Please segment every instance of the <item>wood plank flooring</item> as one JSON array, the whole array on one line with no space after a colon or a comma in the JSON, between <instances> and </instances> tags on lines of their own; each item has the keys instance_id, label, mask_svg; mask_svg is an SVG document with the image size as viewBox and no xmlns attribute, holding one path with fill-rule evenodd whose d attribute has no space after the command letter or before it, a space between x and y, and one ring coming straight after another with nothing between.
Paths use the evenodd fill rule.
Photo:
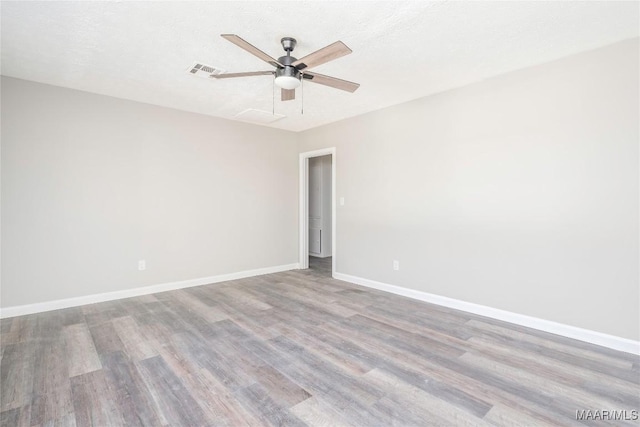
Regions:
<instances>
[{"instance_id":1,"label":"wood plank flooring","mask_svg":"<svg viewBox=\"0 0 640 427\"><path fill-rule=\"evenodd\" d=\"M5 426L369 426L511 426L638 425L638 420L576 420L576 410L626 411L621 418L631 418L640 408L640 357L342 282L330 278L331 259L311 258L310 269L276 274L1 320L0 351L0 425Z\"/></svg>"}]
</instances>

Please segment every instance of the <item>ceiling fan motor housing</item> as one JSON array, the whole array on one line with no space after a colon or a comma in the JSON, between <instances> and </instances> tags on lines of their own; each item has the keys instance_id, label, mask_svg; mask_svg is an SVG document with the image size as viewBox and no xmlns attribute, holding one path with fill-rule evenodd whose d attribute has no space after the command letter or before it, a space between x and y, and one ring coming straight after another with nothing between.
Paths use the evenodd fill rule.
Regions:
<instances>
[{"instance_id":1,"label":"ceiling fan motor housing","mask_svg":"<svg viewBox=\"0 0 640 427\"><path fill-rule=\"evenodd\" d=\"M300 81L301 73L294 67L289 65L285 65L287 66L277 68L275 72L275 84L280 87L289 90L294 89L300 85Z\"/></svg>"},{"instance_id":2,"label":"ceiling fan motor housing","mask_svg":"<svg viewBox=\"0 0 640 427\"><path fill-rule=\"evenodd\" d=\"M295 78L300 79L300 73L295 67L291 66L284 66L286 67L276 69L275 74L276 72L276 77L285 76L291 77Z\"/></svg>"}]
</instances>

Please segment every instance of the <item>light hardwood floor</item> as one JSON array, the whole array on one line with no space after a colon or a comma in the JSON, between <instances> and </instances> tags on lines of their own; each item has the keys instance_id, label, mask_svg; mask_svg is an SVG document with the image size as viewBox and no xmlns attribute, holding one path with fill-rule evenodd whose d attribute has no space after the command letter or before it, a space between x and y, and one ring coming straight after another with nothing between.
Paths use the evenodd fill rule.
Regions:
<instances>
[{"instance_id":1,"label":"light hardwood floor","mask_svg":"<svg viewBox=\"0 0 640 427\"><path fill-rule=\"evenodd\" d=\"M330 259L314 260L307 271L294 271L1 320L1 425L6 426L66 425L89 426L147 425L194 426L225 425L350 426L603 425L601 421L576 421L576 410L626 410L629 418L639 407L639 357L330 279ZM611 425L638 424L619 420Z\"/></svg>"}]
</instances>

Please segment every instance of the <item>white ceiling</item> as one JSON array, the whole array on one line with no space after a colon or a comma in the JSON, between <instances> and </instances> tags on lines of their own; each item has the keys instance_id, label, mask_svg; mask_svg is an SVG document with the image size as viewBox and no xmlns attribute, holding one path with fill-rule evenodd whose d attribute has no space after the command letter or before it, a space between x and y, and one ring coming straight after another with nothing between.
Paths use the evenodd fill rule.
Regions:
<instances>
[{"instance_id":1,"label":"white ceiling","mask_svg":"<svg viewBox=\"0 0 640 427\"><path fill-rule=\"evenodd\" d=\"M233 72L267 70L270 66L220 37L223 32L237 34L274 57L284 54L278 40L284 36L294 36L299 42L294 54L298 58L340 39L353 50L352 54L315 68L317 72L360 83L362 87L352 94L312 83L304 84L304 115L300 114L300 90L295 101L283 102L276 98L275 111L287 117L267 125L296 132L477 81L512 70L526 67L637 36L639 32L639 2L345 2L272 2L86 2L3 2L1 6L1 71L4 75L230 119L246 109L272 110L272 78L268 76L209 81L187 74L186 70L195 60Z\"/></svg>"}]
</instances>

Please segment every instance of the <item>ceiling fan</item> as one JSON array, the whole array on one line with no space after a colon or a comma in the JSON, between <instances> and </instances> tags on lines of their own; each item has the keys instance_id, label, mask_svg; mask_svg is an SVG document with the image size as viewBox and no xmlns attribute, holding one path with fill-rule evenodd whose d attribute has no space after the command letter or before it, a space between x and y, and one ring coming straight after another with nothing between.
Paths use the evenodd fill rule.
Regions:
<instances>
[{"instance_id":1,"label":"ceiling fan","mask_svg":"<svg viewBox=\"0 0 640 427\"><path fill-rule=\"evenodd\" d=\"M343 42L337 41L300 59L290 56L298 41L291 37L285 37L281 39L281 43L287 55L275 59L238 36L233 34L221 34L222 37L264 61L275 67L275 71L258 71L235 73L229 73L213 75L214 78L219 79L267 75L275 75L275 85L281 88L281 101L295 100L295 90L301 83L301 79L342 90L350 92L354 92L360 85L352 82L312 72L306 70L346 55L352 52Z\"/></svg>"}]
</instances>

